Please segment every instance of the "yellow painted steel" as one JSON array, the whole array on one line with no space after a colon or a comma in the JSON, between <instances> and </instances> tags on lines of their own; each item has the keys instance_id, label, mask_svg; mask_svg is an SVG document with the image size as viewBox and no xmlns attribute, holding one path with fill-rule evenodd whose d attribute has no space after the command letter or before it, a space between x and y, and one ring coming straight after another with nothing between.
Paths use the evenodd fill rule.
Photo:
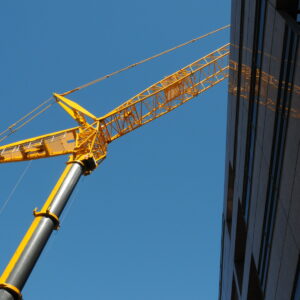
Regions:
<instances>
[{"instance_id":1,"label":"yellow painted steel","mask_svg":"<svg viewBox=\"0 0 300 300\"><path fill-rule=\"evenodd\" d=\"M29 160L67 154L71 154L70 161L81 161L92 159L97 163L106 157L108 144L114 140L132 131L141 126L146 124L171 111L195 97L228 77L228 65L229 43L214 51L191 64L166 77L135 96L102 117L98 118L77 103L58 94L54 94L54 97L58 103L80 126L68 129L25 140L0 147L0 163ZM87 122L87 118L92 119L91 123Z\"/></svg>"},{"instance_id":2,"label":"yellow painted steel","mask_svg":"<svg viewBox=\"0 0 300 300\"><path fill-rule=\"evenodd\" d=\"M36 217L45 217L50 218L53 222L55 227L53 228L56 230L58 230L60 227L60 223L59 219L57 215L53 213L48 210L46 210L46 212L41 211L37 211L37 208L35 208L33 212L33 215Z\"/></svg>"},{"instance_id":3,"label":"yellow painted steel","mask_svg":"<svg viewBox=\"0 0 300 300\"><path fill-rule=\"evenodd\" d=\"M19 259L22 253L32 236L40 221L40 218L35 218L32 223L30 227L24 237L13 256L3 273L0 279L0 283L1 282L5 283L6 282L9 275L13 269L15 265Z\"/></svg>"},{"instance_id":4,"label":"yellow painted steel","mask_svg":"<svg viewBox=\"0 0 300 300\"><path fill-rule=\"evenodd\" d=\"M3 146L0 147L0 163L22 161L55 156L59 155L68 154L72 154L74 150L77 131L79 131L79 127L69 129L56 132L32 138L24 140Z\"/></svg>"},{"instance_id":5,"label":"yellow painted steel","mask_svg":"<svg viewBox=\"0 0 300 300\"><path fill-rule=\"evenodd\" d=\"M58 94L55 93L53 94L59 104L62 105L62 102L69 106L73 112L71 115L76 121L76 112L80 112L85 115L89 117L95 121L96 119L97 121L97 117L78 104L73 101L62 96ZM66 109L66 107L63 108Z\"/></svg>"},{"instance_id":6,"label":"yellow painted steel","mask_svg":"<svg viewBox=\"0 0 300 300\"><path fill-rule=\"evenodd\" d=\"M36 216L24 237L10 261L3 273L0 279L0 283L5 283L7 280L9 276L15 265L19 259L32 236L40 222L42 217L46 214L51 210L51 204L54 198L62 184L68 173L72 165L68 163L64 171L54 187L41 210Z\"/></svg>"},{"instance_id":7,"label":"yellow painted steel","mask_svg":"<svg viewBox=\"0 0 300 300\"><path fill-rule=\"evenodd\" d=\"M41 212L46 212L51 206L51 204L54 198L62 184L67 175L69 171L72 166L71 164L67 164L67 165L62 174L57 182L55 186L52 190L44 205L41 210Z\"/></svg>"},{"instance_id":8,"label":"yellow painted steel","mask_svg":"<svg viewBox=\"0 0 300 300\"><path fill-rule=\"evenodd\" d=\"M16 287L10 284L6 283L0 283L0 288L2 288L6 290L11 291L16 295L18 300L21 300L22 299L22 295L20 290Z\"/></svg>"}]
</instances>

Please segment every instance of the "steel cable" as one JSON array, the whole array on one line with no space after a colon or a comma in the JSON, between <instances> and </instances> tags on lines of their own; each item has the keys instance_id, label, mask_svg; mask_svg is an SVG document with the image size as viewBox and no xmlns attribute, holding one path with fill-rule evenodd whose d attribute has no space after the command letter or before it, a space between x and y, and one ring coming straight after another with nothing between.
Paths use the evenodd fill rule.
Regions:
<instances>
[{"instance_id":1,"label":"steel cable","mask_svg":"<svg viewBox=\"0 0 300 300\"><path fill-rule=\"evenodd\" d=\"M0 209L0 215L1 215L12 198L16 190L26 174L29 169L31 165L32 161L29 161L29 162L21 174L19 178L16 183L12 189L10 193L3 203Z\"/></svg>"},{"instance_id":2,"label":"steel cable","mask_svg":"<svg viewBox=\"0 0 300 300\"><path fill-rule=\"evenodd\" d=\"M64 96L70 94L74 92L90 86L127 70L135 67L146 62L171 52L177 49L195 42L206 37L225 29L230 27L230 25L226 25L201 36L198 37L164 51L157 54L146 59L144 59L136 63L130 65L108 74L99 78L77 87L60 95ZM31 111L11 125L5 130L0 133L0 143L4 140L37 117L51 107L55 103L56 103L54 98L50 97ZM52 99L53 101L52 103L48 104ZM41 109L40 111L37 110ZM37 113L34 112L38 111ZM18 126L16 125L21 124Z\"/></svg>"}]
</instances>

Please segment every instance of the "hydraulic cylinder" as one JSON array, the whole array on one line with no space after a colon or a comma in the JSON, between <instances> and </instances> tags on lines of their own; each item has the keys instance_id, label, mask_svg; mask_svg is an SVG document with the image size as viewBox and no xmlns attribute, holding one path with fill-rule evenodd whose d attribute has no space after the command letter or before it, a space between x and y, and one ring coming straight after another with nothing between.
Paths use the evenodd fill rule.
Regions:
<instances>
[{"instance_id":1,"label":"hydraulic cylinder","mask_svg":"<svg viewBox=\"0 0 300 300\"><path fill-rule=\"evenodd\" d=\"M34 210L34 219L23 239L3 273L0 279L0 300L14 300L22 298L21 291L25 284L52 232L59 228L59 218L71 194L84 171L83 165L78 162L73 162L68 164L54 188L45 203L41 211Z\"/></svg>"}]
</instances>

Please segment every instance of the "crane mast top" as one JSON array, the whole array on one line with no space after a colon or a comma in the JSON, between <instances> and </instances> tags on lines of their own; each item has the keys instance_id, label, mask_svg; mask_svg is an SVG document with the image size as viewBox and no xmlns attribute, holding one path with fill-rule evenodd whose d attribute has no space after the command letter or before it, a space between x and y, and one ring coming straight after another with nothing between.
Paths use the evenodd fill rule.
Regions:
<instances>
[{"instance_id":1,"label":"crane mast top","mask_svg":"<svg viewBox=\"0 0 300 300\"><path fill-rule=\"evenodd\" d=\"M60 94L53 94L57 102L79 125L76 127L48 134L5 145L0 147L0 163L22 161L49 157L67 154L71 154L70 161L76 161L86 166L87 174L92 170L106 157L107 149L107 145L114 140L132 131L141 126L150 122L180 106L228 77L228 64L229 43L214 51L191 64L166 77L143 91L100 118L95 116L78 104Z\"/></svg>"}]
</instances>

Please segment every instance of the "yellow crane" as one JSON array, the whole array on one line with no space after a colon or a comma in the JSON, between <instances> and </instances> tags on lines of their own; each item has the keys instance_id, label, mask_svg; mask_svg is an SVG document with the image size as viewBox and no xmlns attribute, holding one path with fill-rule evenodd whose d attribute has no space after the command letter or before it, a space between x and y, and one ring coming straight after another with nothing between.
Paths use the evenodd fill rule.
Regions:
<instances>
[{"instance_id":1,"label":"yellow crane","mask_svg":"<svg viewBox=\"0 0 300 300\"><path fill-rule=\"evenodd\" d=\"M120 137L146 124L171 111L227 78L229 68L228 64L229 44L227 44L159 81L103 116L98 118L78 104L65 97L72 92L61 94L53 94L56 101L79 125L76 127L20 141L6 145L0 147L0 163L16 162L69 154L70 156L65 169L41 210L35 209L33 213L35 218L3 273L0 279L0 300L22 299L21 291L53 230L57 230L59 226L59 218L73 190L82 174L89 175L106 157L108 144Z\"/></svg>"}]
</instances>

